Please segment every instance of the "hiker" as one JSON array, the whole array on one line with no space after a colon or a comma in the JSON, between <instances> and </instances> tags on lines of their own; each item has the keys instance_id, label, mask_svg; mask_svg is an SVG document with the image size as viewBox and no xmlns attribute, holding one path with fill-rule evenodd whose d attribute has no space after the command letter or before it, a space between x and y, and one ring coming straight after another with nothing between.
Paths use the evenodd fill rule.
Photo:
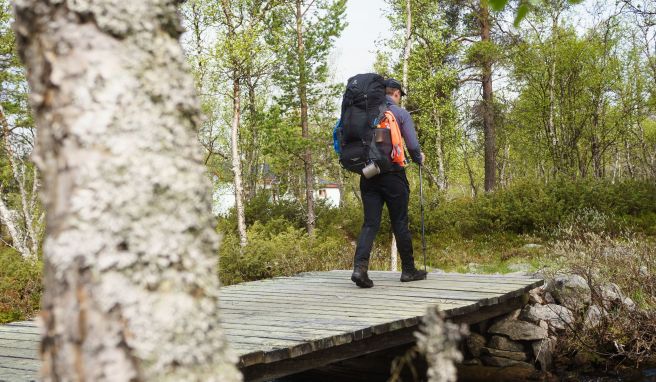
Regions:
<instances>
[{"instance_id":1,"label":"hiker","mask_svg":"<svg viewBox=\"0 0 656 382\"><path fill-rule=\"evenodd\" d=\"M390 78L384 82L386 107L392 114L389 119L395 119L402 138L399 153L401 161L392 162L390 167L385 172L376 167L377 175L370 177L361 174L360 187L364 212L364 222L357 244L354 261L354 269L351 279L358 286L362 288L373 288L373 282L368 276L368 267L371 249L380 225L383 204L387 205L391 222L402 264L401 282L421 280L426 279L426 271L416 269L414 262L412 240L408 224L408 207L410 190L404 167L406 163L404 156L403 143L404 142L413 161L421 166L425 158L420 147L412 118L409 113L398 105L400 100L405 94L400 83L396 80ZM366 167L361 173L366 173Z\"/></svg>"}]
</instances>

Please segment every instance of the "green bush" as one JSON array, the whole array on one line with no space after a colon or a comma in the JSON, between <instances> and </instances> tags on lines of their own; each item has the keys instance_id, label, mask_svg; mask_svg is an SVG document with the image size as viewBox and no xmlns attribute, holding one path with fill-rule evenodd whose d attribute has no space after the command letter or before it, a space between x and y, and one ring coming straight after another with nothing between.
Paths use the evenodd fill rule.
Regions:
<instances>
[{"instance_id":1,"label":"green bush","mask_svg":"<svg viewBox=\"0 0 656 382\"><path fill-rule=\"evenodd\" d=\"M219 252L220 259L219 270L220 279L224 285L279 276L288 276L302 272L318 270L326 270L338 268L347 268L351 266L351 252L350 245L339 237L325 236L320 233L313 237L309 235L302 229L293 227L291 223L282 218L276 218L266 223L255 222L248 230L248 246L240 248L238 237L233 233L226 234Z\"/></svg>"},{"instance_id":2,"label":"green bush","mask_svg":"<svg viewBox=\"0 0 656 382\"><path fill-rule=\"evenodd\" d=\"M565 223L573 221L577 216L595 211L606 216L604 232L617 233L627 229L652 235L656 234L656 184L646 182L630 181L616 182L592 180L576 182L560 180L545 184L537 182L517 182L508 188L474 198L470 197L461 197L450 199L439 193L429 193L425 194L426 204L426 228L428 233L452 232L465 237L494 232L508 232L518 234L539 233L552 230ZM418 232L419 226L419 203L411 202L411 220L413 231Z\"/></svg>"},{"instance_id":3,"label":"green bush","mask_svg":"<svg viewBox=\"0 0 656 382\"><path fill-rule=\"evenodd\" d=\"M25 261L18 252L6 247L0 247L0 323L4 323L14 321L32 318L39 309L40 299L42 291L42 265L40 261L35 262Z\"/></svg>"}]
</instances>

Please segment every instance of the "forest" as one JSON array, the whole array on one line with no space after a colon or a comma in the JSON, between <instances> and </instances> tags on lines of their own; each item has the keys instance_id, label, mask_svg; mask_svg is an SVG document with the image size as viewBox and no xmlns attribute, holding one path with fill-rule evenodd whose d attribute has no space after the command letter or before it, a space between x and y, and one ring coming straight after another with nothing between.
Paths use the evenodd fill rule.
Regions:
<instances>
[{"instance_id":1,"label":"forest","mask_svg":"<svg viewBox=\"0 0 656 382\"><path fill-rule=\"evenodd\" d=\"M607 348L617 337L628 338L622 356L639 363L654 355L656 334L638 341L630 328L638 322L653 329L656 315L656 4L651 0L542 0L514 2L467 0L386 0L380 4L390 26L390 36L378 41L372 72L400 80L407 92L402 105L411 113L426 160L422 177L428 270L469 273L555 273L565 270L583 275L590 283L615 282L642 310L635 314L618 311L603 329L572 336L566 346L601 349L594 360L612 358L619 352ZM186 60L185 69L192 75L202 117L195 124L195 139L201 144L205 178L213 185L212 215L221 240L214 275L225 285L309 271L352 268L355 245L363 220L358 176L341 169L331 137L346 84L335 80L336 59L348 60L348 51L340 58L333 54L336 42L347 27L348 0L187 0L178 5L183 25L179 33ZM50 161L29 102L40 96L31 94L17 45L13 9L9 0L0 0L0 191L0 323L31 318L41 309L45 228L58 217L49 208L57 206L55 195L46 204L39 196L48 180L37 170ZM396 267L396 256L387 212L373 248L371 269L386 270ZM410 164L407 170L411 188L410 225L416 254L422 254L418 165ZM116 152L169 143L115 141ZM167 80L149 72L153 100ZM325 197L326 188L339 190L336 203ZM138 189L140 181L137 173L125 173ZM60 138L55 132L44 139L48 145Z\"/></svg>"}]
</instances>

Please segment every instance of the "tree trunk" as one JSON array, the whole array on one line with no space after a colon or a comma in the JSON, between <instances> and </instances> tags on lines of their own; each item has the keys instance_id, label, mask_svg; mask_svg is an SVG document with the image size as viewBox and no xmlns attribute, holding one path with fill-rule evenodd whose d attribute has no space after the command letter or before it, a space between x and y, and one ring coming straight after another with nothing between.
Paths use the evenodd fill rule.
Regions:
<instances>
[{"instance_id":1,"label":"tree trunk","mask_svg":"<svg viewBox=\"0 0 656 382\"><path fill-rule=\"evenodd\" d=\"M17 0L15 27L20 55L26 65L38 135L35 158L43 177L43 201L48 212L44 256L43 335L41 346L43 381L239 381L240 377L220 327L216 254L219 245L211 211L211 189L195 134L200 115L192 77L178 41L181 30L175 1L96 1Z\"/></svg>"},{"instance_id":2,"label":"tree trunk","mask_svg":"<svg viewBox=\"0 0 656 382\"><path fill-rule=\"evenodd\" d=\"M442 126L441 119L437 112L434 109L433 114L433 118L436 124L436 134L435 139L437 159L438 170L437 179L437 186L439 190L446 190L447 188L446 174L444 162L444 145L442 135Z\"/></svg>"},{"instance_id":3,"label":"tree trunk","mask_svg":"<svg viewBox=\"0 0 656 382\"><path fill-rule=\"evenodd\" d=\"M299 82L298 91L300 103L302 137L307 141L310 137L309 131L308 114L307 85L307 75L306 71L304 38L302 25L303 13L301 8L302 0L296 0L296 23L297 45L299 72ZM314 195L314 179L312 163L312 152L310 148L307 148L303 156L305 176L307 216L307 220L306 224L307 230L310 235L314 232L315 224Z\"/></svg>"},{"instance_id":4,"label":"tree trunk","mask_svg":"<svg viewBox=\"0 0 656 382\"><path fill-rule=\"evenodd\" d=\"M231 152L232 168L234 179L235 204L237 215L237 221L241 247L247 246L247 239L243 196L244 194L242 176L242 169L239 145L239 131L241 107L240 102L241 97L239 80L236 73L233 72L233 116L231 128Z\"/></svg>"},{"instance_id":5,"label":"tree trunk","mask_svg":"<svg viewBox=\"0 0 656 382\"><path fill-rule=\"evenodd\" d=\"M32 187L31 193L28 193L28 180L26 176L26 166L23 160L17 157L12 148L10 140L11 130L2 105L0 105L0 122L2 129L3 141L4 147L14 180L18 187L21 204L21 210L22 216L16 211L10 210L8 205L1 199L0 217L5 223L12 239L12 246L21 253L22 257L27 260L36 260L42 230L38 228L37 223L34 218L33 212L35 212L36 206L35 200L38 192L38 175L36 169L33 170Z\"/></svg>"},{"instance_id":6,"label":"tree trunk","mask_svg":"<svg viewBox=\"0 0 656 382\"><path fill-rule=\"evenodd\" d=\"M406 24L405 37L403 59L403 74L403 86L405 89L406 94L408 90L408 63L410 55L411 49L411 29L412 25L411 10L411 0L406 0ZM402 99L401 104L403 107L405 104L405 99Z\"/></svg>"},{"instance_id":7,"label":"tree trunk","mask_svg":"<svg viewBox=\"0 0 656 382\"><path fill-rule=\"evenodd\" d=\"M484 108L483 113L484 145L485 191L488 192L493 191L496 185L496 136L494 122L492 76L492 63L490 59L486 58L482 64L482 74L483 104ZM487 0L481 0L480 16L481 38L483 42L491 42L491 38L490 34L491 30L489 11L488 7Z\"/></svg>"}]
</instances>

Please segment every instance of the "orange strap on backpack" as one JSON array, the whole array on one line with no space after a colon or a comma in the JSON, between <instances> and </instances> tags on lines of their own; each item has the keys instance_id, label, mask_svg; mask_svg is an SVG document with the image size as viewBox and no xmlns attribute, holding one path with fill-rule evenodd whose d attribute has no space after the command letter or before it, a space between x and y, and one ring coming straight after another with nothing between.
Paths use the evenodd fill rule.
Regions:
<instances>
[{"instance_id":1,"label":"orange strap on backpack","mask_svg":"<svg viewBox=\"0 0 656 382\"><path fill-rule=\"evenodd\" d=\"M386 128L390 129L391 140L392 144L392 151L391 156L392 162L401 166L405 167L406 163L405 158L404 141L400 131L400 129L395 117L391 111L387 110L385 113L385 118L379 123L378 128Z\"/></svg>"}]
</instances>

